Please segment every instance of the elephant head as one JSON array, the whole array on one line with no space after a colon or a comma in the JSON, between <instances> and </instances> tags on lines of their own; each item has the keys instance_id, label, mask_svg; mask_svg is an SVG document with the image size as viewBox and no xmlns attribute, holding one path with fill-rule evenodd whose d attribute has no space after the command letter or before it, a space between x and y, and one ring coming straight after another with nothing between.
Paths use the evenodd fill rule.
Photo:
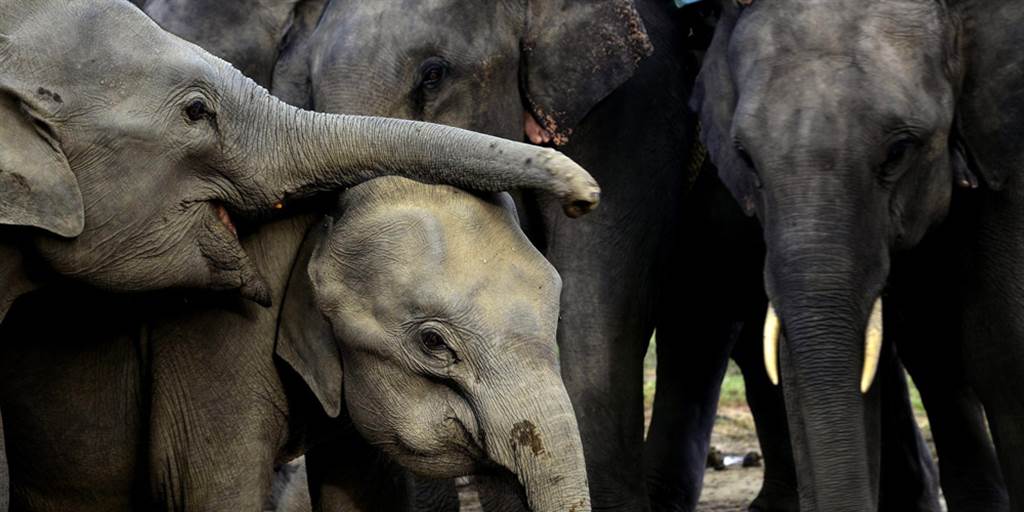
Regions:
<instances>
[{"instance_id":1,"label":"elephant head","mask_svg":"<svg viewBox=\"0 0 1024 512\"><path fill-rule=\"evenodd\" d=\"M470 0L426 0L418 2L366 2L355 0L332 1L320 10L320 2L307 0L296 15L273 77L273 92L285 101L322 111L380 115L437 122L520 140L525 130L533 143L566 143L574 127L598 102L631 77L639 61L653 50L632 0L546 0L477 2Z\"/></svg>"},{"instance_id":2,"label":"elephant head","mask_svg":"<svg viewBox=\"0 0 1024 512\"><path fill-rule=\"evenodd\" d=\"M521 232L506 194L487 200L450 187L425 185L400 178L383 178L353 188L343 195L338 219L328 225L308 241L287 289L276 351L305 379L330 415L338 415L343 393L349 416L363 436L415 472L437 478L468 474L494 463L513 472L524 487L529 505L536 511L590 510L585 466L575 416L560 377L555 336L561 278Z\"/></svg>"},{"instance_id":3,"label":"elephant head","mask_svg":"<svg viewBox=\"0 0 1024 512\"><path fill-rule=\"evenodd\" d=\"M353 185L374 177L391 174L485 190L537 187L564 198L569 213L579 214L596 204L598 189L590 176L565 157L555 152L451 128L406 121L312 113L282 103L227 63L165 31L128 2L65 2L54 0L0 1L0 224L35 228L35 249L54 270L103 288L127 291L180 287L239 289L244 296L266 304L269 300L267 288L237 241L236 222L265 220L315 192Z\"/></svg>"},{"instance_id":4,"label":"elephant head","mask_svg":"<svg viewBox=\"0 0 1024 512\"><path fill-rule=\"evenodd\" d=\"M722 1L724 11L698 80L694 102L701 112L703 137L722 180L747 212L756 214L762 223L767 250L763 277L771 303L765 328L765 356L770 376L777 379L779 359L798 465L802 510L874 510L877 505L877 401L869 395L881 341L882 299L893 253L916 246L929 231L946 218L954 186L1001 188L1013 166L1005 158L1008 148L1019 148L1023 117L1018 104L1024 81L1018 49L1023 40L1024 5L1012 1L902 0L896 1L812 0Z\"/></svg>"},{"instance_id":5,"label":"elephant head","mask_svg":"<svg viewBox=\"0 0 1024 512\"><path fill-rule=\"evenodd\" d=\"M269 89L271 76L286 35L295 23L301 11L309 9L308 0L248 1L195 0L137 0L137 4L164 29L184 39L198 44L211 53L231 63L260 85ZM316 0L319 5L324 0Z\"/></svg>"}]
</instances>

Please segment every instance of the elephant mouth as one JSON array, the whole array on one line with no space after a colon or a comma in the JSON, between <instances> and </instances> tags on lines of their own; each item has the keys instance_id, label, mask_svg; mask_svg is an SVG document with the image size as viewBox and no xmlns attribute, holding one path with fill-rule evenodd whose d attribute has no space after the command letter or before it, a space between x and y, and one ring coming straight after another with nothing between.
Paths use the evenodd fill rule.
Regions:
<instances>
[{"instance_id":1,"label":"elephant mouth","mask_svg":"<svg viewBox=\"0 0 1024 512\"><path fill-rule=\"evenodd\" d=\"M264 278L257 269L242 246L239 236L239 228L237 222L240 216L218 200L204 201L211 214L205 215L207 235L200 240L201 251L207 261L212 276L214 288L236 289L242 297L264 306L272 305L269 289Z\"/></svg>"},{"instance_id":2,"label":"elephant mouth","mask_svg":"<svg viewBox=\"0 0 1024 512\"><path fill-rule=\"evenodd\" d=\"M237 240L238 236L238 232L229 212L227 210L221 203L213 203L213 206L218 219Z\"/></svg>"}]
</instances>

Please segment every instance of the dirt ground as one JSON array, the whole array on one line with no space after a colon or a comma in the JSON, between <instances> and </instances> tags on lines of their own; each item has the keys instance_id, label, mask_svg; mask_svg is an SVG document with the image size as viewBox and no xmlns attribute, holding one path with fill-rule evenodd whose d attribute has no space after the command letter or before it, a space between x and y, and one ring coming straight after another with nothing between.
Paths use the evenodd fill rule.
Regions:
<instances>
[{"instance_id":1,"label":"dirt ground","mask_svg":"<svg viewBox=\"0 0 1024 512\"><path fill-rule=\"evenodd\" d=\"M741 464L734 464L721 471L710 468L706 470L705 479L698 510L704 512L745 511L747 506L759 492L764 467L743 468ZM752 418L749 409L744 405L723 405L719 411L712 437L712 446L727 456L742 456L751 452L760 452Z\"/></svg>"}]
</instances>

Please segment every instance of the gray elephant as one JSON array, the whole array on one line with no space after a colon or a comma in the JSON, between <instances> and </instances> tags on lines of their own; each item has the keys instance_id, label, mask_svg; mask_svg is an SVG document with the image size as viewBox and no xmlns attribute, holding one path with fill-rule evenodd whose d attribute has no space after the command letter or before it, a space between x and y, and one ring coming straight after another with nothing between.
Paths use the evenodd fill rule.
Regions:
<instances>
[{"instance_id":1,"label":"gray elephant","mask_svg":"<svg viewBox=\"0 0 1024 512\"><path fill-rule=\"evenodd\" d=\"M683 58L671 50L686 32L674 25L672 8L664 2L640 2L639 13L655 24L662 51L642 63L643 81L629 80L638 59L649 50L630 2L497 2L490 4L445 0L411 4L333 1L324 8L323 2L296 2L289 17L259 1L248 6L245 21L260 20L256 31L248 32L245 22L227 24L222 20L239 19L217 2L151 0L145 8L158 22L246 69L259 70L275 55L279 56L273 79L256 77L273 84L273 92L292 103L329 112L380 114L441 122L517 139L527 131L534 140L563 139L575 128L569 144L618 184L617 210L588 226L563 224L551 215L550 205L542 198L528 198L525 210L535 238L577 282L564 302L603 305L586 313L574 308L572 324L581 327L589 317L611 322L615 329L563 333L562 356L577 366L573 370L563 358L563 371L582 375L587 367L602 375L600 387L616 388L605 394L577 379L576 397L588 404L589 454L598 461L589 474L600 479L599 501L617 501L624 488L632 500L645 501L639 457L642 423L639 400L624 390L640 390L642 353L650 333L630 320L620 325L621 309L636 303L632 294L649 293L656 278L649 269L668 244L659 243L687 180L681 163L686 152L686 92ZM636 261L643 279L630 280L622 294L588 294L589 268L620 265L623 260ZM330 474L331 450L319 445L308 457L315 495L335 496L349 474ZM262 27L281 27L283 44L263 43L261 52L238 41L266 41ZM632 355L594 362L597 352L583 341ZM651 174L620 171L639 159L641 154L654 170ZM630 248L623 252L596 249L605 235ZM613 438L621 421L635 434L628 445ZM577 122L598 104L607 105L594 121ZM651 129L658 136L644 139L644 129L656 120L663 130ZM619 327L628 332L633 343L616 343ZM620 399L632 401L632 414L620 414ZM626 93L608 93L622 82L634 84ZM643 229L621 230L626 221L644 225ZM548 118L544 112L573 113L561 118ZM649 197L651 188L666 192L654 200ZM625 233L643 243L621 240ZM578 269L570 261L588 261Z\"/></svg>"},{"instance_id":2,"label":"gray elephant","mask_svg":"<svg viewBox=\"0 0 1024 512\"><path fill-rule=\"evenodd\" d=\"M436 477L450 477L494 464L509 469L524 482L530 507L538 511L590 510L585 468L573 410L560 379L555 338L560 279L520 230L508 196L483 199L450 187L425 185L400 178L383 178L352 188L343 195L335 215L307 233L294 227L309 224L301 217L275 222L244 242L264 276L280 313L242 300L226 303L221 297L141 300L112 296L98 301L92 291L47 290L19 300L3 327L0 401L7 431L15 510L125 510L130 508L252 510L262 506L274 462L291 458L341 424L355 429L406 466ZM61 322L46 322L55 310L70 312ZM290 240L299 253L281 250L280 242Z\"/></svg>"},{"instance_id":3,"label":"gray elephant","mask_svg":"<svg viewBox=\"0 0 1024 512\"><path fill-rule=\"evenodd\" d=\"M317 114L286 106L225 62L164 31L128 2L67 2L55 0L15 1L0 3L0 183L0 225L6 226L2 242L0 314L17 296L39 285L39 273L26 269L27 247L46 262L45 269L109 290L138 291L177 287L236 289L245 297L267 304L269 292L237 241L236 230L273 215L315 192L352 185L379 175L399 174L425 181L444 182L485 190L501 190L520 186L544 188L564 198L573 214L590 208L597 201L597 185L578 166L555 152L450 128L403 121Z\"/></svg>"},{"instance_id":4,"label":"gray elephant","mask_svg":"<svg viewBox=\"0 0 1024 512\"><path fill-rule=\"evenodd\" d=\"M1024 5L1013 1L830 2L781 0L769 2L723 2L724 13L700 76L695 101L701 111L704 140L724 182L743 208L760 219L767 250L763 278L769 300L764 352L769 373L782 379L803 510L877 510L880 398L872 381L881 348L881 326L898 337L900 354L918 380L935 432L942 480L973 478L976 485L950 505L973 510L1018 510L1024 507L1024 450L1019 419L1024 411L1024 393L1018 375L1024 365L1023 283L1018 280L1024 211L1017 169L1022 156L1020 98L1024 83L1018 51L1023 40ZM973 392L983 403L1009 495L1008 502ZM949 415L967 418L947 430Z\"/></svg>"},{"instance_id":5,"label":"gray elephant","mask_svg":"<svg viewBox=\"0 0 1024 512\"><path fill-rule=\"evenodd\" d=\"M672 268L677 223L690 178L685 166L693 138L686 102L696 66L688 66L683 14L662 1L635 1L636 16L624 20L618 13L633 2L573 2L557 9L548 7L561 2L526 1L528 11L565 13L557 30L514 3L496 2L491 4L446 0L382 4L335 0L306 24L297 15L289 46L282 51L273 79L273 92L290 102L324 111L382 114L441 122L503 136L564 143L563 150L581 159L607 182L601 216L564 224L547 200L524 194L520 203L526 230L564 278L559 338L562 370L580 425L595 508L645 509L647 500L643 471L642 360L650 334L662 313L658 307L661 298L682 281ZM630 67L600 59L605 53L590 51L615 27L644 27L655 48L653 55ZM540 100L568 106L553 109L581 112L557 124L558 133L533 106ZM552 40L568 35L574 43L559 45L554 52L534 45L533 25L544 27ZM309 455L311 484L332 478L313 465L324 455L314 452ZM537 83L555 72L563 83L544 95ZM485 507L508 507L506 496L498 504L489 498L492 486L480 490ZM638 43L631 55L644 54ZM623 49L612 56L630 55Z\"/></svg>"},{"instance_id":6,"label":"gray elephant","mask_svg":"<svg viewBox=\"0 0 1024 512\"><path fill-rule=\"evenodd\" d=\"M244 296L266 303L268 290L236 240L236 224L264 219L286 204L320 190L355 184L377 175L396 174L493 190L522 186L540 186L568 199L574 212L588 209L596 199L597 187L576 165L554 153L441 127L376 119L315 115L283 105L224 62L164 32L126 2L0 1L0 284L0 321L16 298L51 281L54 271L109 290L135 291L174 287L238 288ZM5 465L0 451L0 506L7 500ZM34 263L39 254L46 265Z\"/></svg>"}]
</instances>

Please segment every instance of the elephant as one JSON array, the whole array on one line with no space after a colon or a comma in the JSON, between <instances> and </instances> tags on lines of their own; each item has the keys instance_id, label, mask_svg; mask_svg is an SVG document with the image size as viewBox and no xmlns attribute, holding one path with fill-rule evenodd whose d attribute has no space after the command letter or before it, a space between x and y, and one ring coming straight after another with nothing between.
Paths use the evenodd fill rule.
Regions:
<instances>
[{"instance_id":1,"label":"elephant","mask_svg":"<svg viewBox=\"0 0 1024 512\"><path fill-rule=\"evenodd\" d=\"M337 1L295 3L290 19L256 1L249 6L247 20L259 20L260 28L249 34L245 22L217 26L212 20L236 18L215 2L150 0L145 9L159 23L216 54L229 57L240 69L262 69L277 56L273 77L262 76L274 94L293 104L321 111L382 115L440 122L504 137L554 143L602 171L601 180L610 180L601 206L613 208L593 222L560 223L547 198L523 196L520 209L526 231L557 267L565 282L559 335L563 377L574 383L570 391L581 422L596 507L625 501L634 504L646 503L640 459L642 442L641 362L653 324L653 294L662 275L653 269L670 265L666 240L689 178L683 168L693 136L686 99L697 66L686 63L684 15L663 1L637 1L635 16L631 2L495 2L484 7L474 2L435 0L410 4ZM320 445L307 456L315 499L330 464L318 465L317 459L333 460L329 450ZM592 276L632 267L637 270L612 289L595 289ZM238 41L265 41L262 27L282 27L281 44L263 43L258 52ZM655 47L655 55L633 64L649 51L641 29L645 28ZM601 53L590 49L617 42L621 50ZM651 172L625 172L641 160ZM566 112L563 118L547 116L552 112ZM564 13L553 22L551 13ZM551 76L560 82L544 83Z\"/></svg>"},{"instance_id":2,"label":"elephant","mask_svg":"<svg viewBox=\"0 0 1024 512\"><path fill-rule=\"evenodd\" d=\"M942 481L972 478L972 510L1020 510L1024 505L1024 466L1019 425L1022 395L1019 382L1024 334L1016 261L1022 251L1019 165L1022 122L1018 100L1024 86L1017 49L1024 40L1024 5L1011 1L826 2L781 0L770 2L722 2L723 12L693 95L702 121L702 136L722 181L746 213L756 215L762 226L766 252L762 278L769 301L763 349L768 373L782 382L803 510L877 510L880 399L873 383L883 332L895 334L900 354L917 381L934 427ZM984 407L995 448L991 448L975 395Z\"/></svg>"},{"instance_id":3,"label":"elephant","mask_svg":"<svg viewBox=\"0 0 1024 512\"><path fill-rule=\"evenodd\" d=\"M115 295L97 298L93 289L55 288L22 297L3 326L0 402L7 432L14 508L18 510L257 509L269 489L272 463L291 458L342 424L358 432L405 466L429 475L449 477L493 466L508 468L524 482L529 506L538 511L590 509L585 466L572 407L560 379L555 335L561 279L522 233L507 195L476 196L452 187L424 184L398 177L384 177L351 188L342 195L334 212L307 233L294 227L309 225L300 215L264 226L267 235L243 240L264 275L281 313L238 298L228 304L219 296L190 296L187 302L174 294L143 300ZM68 312L62 322L45 322L56 311Z\"/></svg>"},{"instance_id":4,"label":"elephant","mask_svg":"<svg viewBox=\"0 0 1024 512\"><path fill-rule=\"evenodd\" d=\"M564 198L568 214L581 214L596 204L599 188L587 173L558 152L450 128L407 121L310 113L284 104L222 60L166 32L126 0L75 2L55 0L7 1L0 4L0 119L0 224L3 228L0 317L17 297L43 284L51 273L68 276L102 289L130 292L175 288L235 289L244 297L267 304L268 290L237 241L237 231L285 214L314 193L356 184L376 176L401 175L428 182L443 182L489 191L535 186Z\"/></svg>"},{"instance_id":5,"label":"elephant","mask_svg":"<svg viewBox=\"0 0 1024 512\"><path fill-rule=\"evenodd\" d=\"M642 360L664 296L686 279L673 271L676 227L690 179L685 166L695 136L686 103L697 66L688 60L686 14L663 1L635 1L638 16L653 45L655 54L641 61L634 74L604 98L593 98L584 117L565 134L556 133L530 105L531 91L524 100L519 84L533 80L532 61L540 52L518 56L518 45L530 46L530 37L517 33L523 18L508 19L509 7L500 2L486 8L465 2L446 0L407 5L333 1L307 24L296 18L290 46L280 53L271 91L291 103L325 111L385 115L440 122L502 136L554 143L599 176L604 193L598 217L563 224L545 199L522 193L519 203L525 229L564 279L559 337L562 372L580 424L595 509L645 510L648 501L643 472ZM590 57L567 45L549 67L562 66L574 87L563 87L563 94L578 94L592 78L578 75L572 61ZM476 479L485 509L516 509L518 504L502 483ZM324 456L314 451L307 456L314 493L334 478L311 466ZM592 8L597 2L576 2L574 9ZM566 15L570 29L581 14ZM449 26L454 18L462 20L456 31ZM592 30L575 30L579 39ZM527 6L543 6L546 2L532 1ZM666 305L663 318L672 318Z\"/></svg>"},{"instance_id":6,"label":"elephant","mask_svg":"<svg viewBox=\"0 0 1024 512\"><path fill-rule=\"evenodd\" d=\"M763 321L767 304L761 277L765 249L757 220L746 217L719 179L715 168L705 163L689 194L679 228L687 245L701 250L681 250L675 266L688 277L685 288L675 291L675 323L662 325L658 332L658 376L651 421L645 444L644 463L652 510L697 510L717 408L721 383L731 356L742 371L748 405L752 412L764 461L764 475L760 491L750 504L750 510L760 512L799 511L795 470L781 391L770 383L764 369L761 346ZM882 465L880 506L882 510L940 511L936 468L915 422L901 368L888 351L879 372L886 379L882 428L883 441L889 447Z\"/></svg>"}]
</instances>

